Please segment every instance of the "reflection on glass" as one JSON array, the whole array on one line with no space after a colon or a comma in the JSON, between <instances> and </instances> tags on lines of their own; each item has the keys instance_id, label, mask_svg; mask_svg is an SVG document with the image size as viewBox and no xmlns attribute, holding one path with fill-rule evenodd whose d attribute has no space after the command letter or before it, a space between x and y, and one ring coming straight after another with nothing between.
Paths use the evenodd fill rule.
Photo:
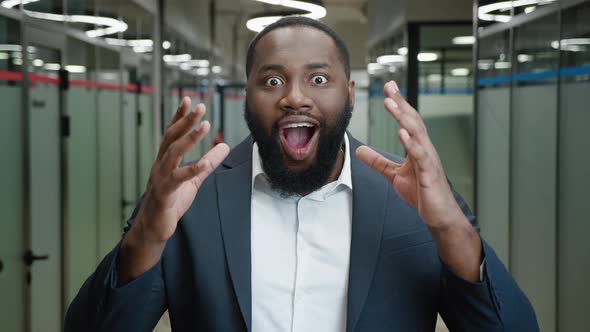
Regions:
<instances>
[{"instance_id":1,"label":"reflection on glass","mask_svg":"<svg viewBox=\"0 0 590 332\"><path fill-rule=\"evenodd\" d=\"M562 37L561 41L552 41L552 48L561 48L561 76L564 82L590 82L590 3L586 2L585 4L570 9L563 12L562 23Z\"/></svg>"},{"instance_id":2,"label":"reflection on glass","mask_svg":"<svg viewBox=\"0 0 590 332\"><path fill-rule=\"evenodd\" d=\"M479 57L477 61L477 67L479 78L478 87L482 88L505 85L510 83L510 79L511 65L509 51L509 32L505 31L479 40Z\"/></svg>"},{"instance_id":3,"label":"reflection on glass","mask_svg":"<svg viewBox=\"0 0 590 332\"><path fill-rule=\"evenodd\" d=\"M516 59L514 63L515 68L513 80L519 85L528 84L554 83L557 76L557 69L558 51L552 47L552 43L559 38L559 26L558 15L553 14L534 21L515 29L514 51Z\"/></svg>"}]
</instances>

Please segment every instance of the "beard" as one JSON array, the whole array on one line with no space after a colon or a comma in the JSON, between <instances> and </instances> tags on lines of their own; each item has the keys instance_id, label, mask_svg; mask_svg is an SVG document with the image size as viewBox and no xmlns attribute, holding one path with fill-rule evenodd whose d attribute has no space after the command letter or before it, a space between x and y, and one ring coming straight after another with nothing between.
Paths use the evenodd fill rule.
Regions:
<instances>
[{"instance_id":1,"label":"beard","mask_svg":"<svg viewBox=\"0 0 590 332\"><path fill-rule=\"evenodd\" d=\"M288 168L280 141L278 124L281 119L290 115L311 115L301 111L286 112L273 124L270 136L255 112L250 109L246 99L244 116L253 138L257 142L262 163L262 167L267 176L272 189L276 191L283 197L287 197L303 193L311 193L326 184L336 164L338 154L343 143L345 132L352 115L352 106L347 95L347 101L344 107L338 114L335 122L332 126L328 127L324 118L312 117L320 123L318 144L316 157L311 166L306 169L297 171Z\"/></svg>"}]
</instances>

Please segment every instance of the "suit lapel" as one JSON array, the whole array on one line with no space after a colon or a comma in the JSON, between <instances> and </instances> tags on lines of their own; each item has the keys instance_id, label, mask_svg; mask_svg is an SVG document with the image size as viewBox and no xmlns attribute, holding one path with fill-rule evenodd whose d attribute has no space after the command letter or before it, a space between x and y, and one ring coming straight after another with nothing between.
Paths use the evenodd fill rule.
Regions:
<instances>
[{"instance_id":1,"label":"suit lapel","mask_svg":"<svg viewBox=\"0 0 590 332\"><path fill-rule=\"evenodd\" d=\"M251 224L251 177L252 167L251 162L252 140L248 138L235 148L223 163L229 169L219 172L216 177L218 204L223 239L228 267L240 309L248 330L251 331L251 240L250 236Z\"/></svg>"},{"instance_id":2,"label":"suit lapel","mask_svg":"<svg viewBox=\"0 0 590 332\"><path fill-rule=\"evenodd\" d=\"M351 242L349 278L347 314L347 331L353 331L365 302L373 277L380 248L387 198L391 186L379 175L357 158L355 151L362 144L349 135L351 147L350 151L353 195L352 235Z\"/></svg>"}]
</instances>

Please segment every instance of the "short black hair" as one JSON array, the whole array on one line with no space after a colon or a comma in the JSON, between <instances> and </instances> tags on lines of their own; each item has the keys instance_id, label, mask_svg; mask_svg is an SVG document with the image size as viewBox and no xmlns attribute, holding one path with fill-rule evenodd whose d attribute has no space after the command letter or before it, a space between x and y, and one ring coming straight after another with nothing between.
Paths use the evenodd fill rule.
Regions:
<instances>
[{"instance_id":1,"label":"short black hair","mask_svg":"<svg viewBox=\"0 0 590 332\"><path fill-rule=\"evenodd\" d=\"M279 28L294 26L310 27L322 31L332 38L339 52L340 58L344 65L347 78L350 78L350 57L348 49L344 41L334 30L324 23L320 21L302 16L286 16L267 26L255 36L250 43L247 51L246 64L246 77L248 77L252 68L255 48L259 40L268 33Z\"/></svg>"}]
</instances>

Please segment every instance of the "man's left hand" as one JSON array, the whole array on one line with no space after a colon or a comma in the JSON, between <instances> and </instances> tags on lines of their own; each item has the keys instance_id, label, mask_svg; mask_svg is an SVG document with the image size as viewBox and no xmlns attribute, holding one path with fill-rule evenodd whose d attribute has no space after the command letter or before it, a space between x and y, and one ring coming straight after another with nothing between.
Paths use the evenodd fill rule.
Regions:
<instances>
[{"instance_id":1,"label":"man's left hand","mask_svg":"<svg viewBox=\"0 0 590 332\"><path fill-rule=\"evenodd\" d=\"M404 100L396 83L391 81L384 86L385 97L384 104L386 109L394 117L401 127L397 135L407 152L406 160L401 164L392 161L366 146L359 147L356 151L357 157L369 166L387 178L401 196L416 210L429 229L436 243L438 254L451 271L465 279L476 282L481 280L480 269L482 258L482 244L478 234L461 209L453 194L437 152L428 135L425 124L415 109Z\"/></svg>"},{"instance_id":2,"label":"man's left hand","mask_svg":"<svg viewBox=\"0 0 590 332\"><path fill-rule=\"evenodd\" d=\"M365 146L358 148L356 152L358 158L387 178L399 193L411 206L415 208L430 229L435 230L451 226L461 218L466 219L453 195L437 152L428 135L426 127L418 112L404 100L395 82L391 81L384 85L385 97L384 104L387 111L394 117L401 127L398 133L398 137L407 152L406 160L401 164L396 163L384 157L370 148Z\"/></svg>"}]
</instances>

